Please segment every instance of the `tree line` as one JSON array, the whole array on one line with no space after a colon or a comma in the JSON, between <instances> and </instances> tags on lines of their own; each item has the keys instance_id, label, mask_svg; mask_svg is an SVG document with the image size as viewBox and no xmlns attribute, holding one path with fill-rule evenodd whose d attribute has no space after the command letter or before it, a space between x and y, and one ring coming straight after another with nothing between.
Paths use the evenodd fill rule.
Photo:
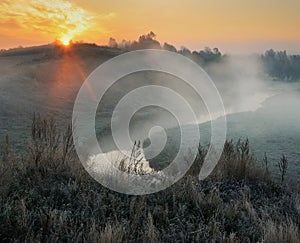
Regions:
<instances>
[{"instance_id":1,"label":"tree line","mask_svg":"<svg viewBox=\"0 0 300 243\"><path fill-rule=\"evenodd\" d=\"M261 59L263 63L265 69L268 75L272 77L273 79L283 81L289 82L300 81L300 55L289 55L284 51L279 51L277 52L272 49L269 50L264 53L266 54L261 55Z\"/></svg>"},{"instance_id":2,"label":"tree line","mask_svg":"<svg viewBox=\"0 0 300 243\"><path fill-rule=\"evenodd\" d=\"M138 40L132 41L123 40L119 43L113 38L109 38L108 46L114 48L118 48L127 50L150 49L161 49L170 51L178 53L183 55L191 59L197 63L202 66L212 63L216 63L221 61L225 59L227 56L221 53L218 48L213 48L205 47L204 50L196 51L192 51L185 47L178 49L171 44L167 43L162 44L156 40L156 34L152 31L147 34L140 36ZM264 69L267 75L271 77L273 80L277 80L289 82L300 81L300 55L288 55L286 51L279 51L277 52L271 49L262 54L259 58Z\"/></svg>"},{"instance_id":3,"label":"tree line","mask_svg":"<svg viewBox=\"0 0 300 243\"><path fill-rule=\"evenodd\" d=\"M213 62L220 62L223 56L218 48L212 48L206 47L205 49L198 52L196 51L191 51L185 47L181 47L179 50L174 46L168 43L161 44L160 42L156 40L156 35L152 30L149 34L141 35L137 41L130 41L122 40L119 44L114 38L110 38L108 44L109 47L129 50L150 49L162 49L178 53L190 58L200 65L204 65Z\"/></svg>"}]
</instances>

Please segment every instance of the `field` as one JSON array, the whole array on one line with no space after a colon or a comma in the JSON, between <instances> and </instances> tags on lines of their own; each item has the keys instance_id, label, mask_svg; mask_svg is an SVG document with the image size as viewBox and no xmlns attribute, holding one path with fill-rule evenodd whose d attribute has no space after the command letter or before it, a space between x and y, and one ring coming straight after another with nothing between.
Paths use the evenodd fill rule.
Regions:
<instances>
[{"instance_id":1,"label":"field","mask_svg":"<svg viewBox=\"0 0 300 243\"><path fill-rule=\"evenodd\" d=\"M186 175L170 188L152 195L130 196L111 191L98 183L85 171L76 154L72 141L70 125L74 100L81 85L88 75L101 63L124 52L119 49L86 44L76 44L72 52L66 53L50 45L40 47L11 50L0 54L0 115L0 240L8 242L96 242L283 242L300 242L300 190L299 186L300 166L300 149L299 84L285 84L268 80L264 76L251 80L255 76L248 70L235 76L230 63L220 63L206 67L223 96L227 114L227 140L220 162L211 175L202 182L197 177L209 143L210 128L203 102L177 79L163 74L151 72L137 73L123 78L118 85L111 88L98 108L96 119L96 129L99 143L104 146L106 152L113 151L115 146L110 135L110 121L112 109L119 99L130 90L145 84L169 85L187 97L191 103L198 105L199 124L193 124L188 126L200 126L201 142L196 160ZM178 141L178 124L168 113L154 107L149 107L136 113L130 127L134 139L147 143L147 133L142 133L154 124L164 127L168 137L167 147L157 158L148 161L155 171L164 168L174 155ZM283 172L278 166L283 164L287 157L287 170ZM228 90L226 84L232 80L234 88ZM225 76L218 68L229 70Z\"/></svg>"}]
</instances>

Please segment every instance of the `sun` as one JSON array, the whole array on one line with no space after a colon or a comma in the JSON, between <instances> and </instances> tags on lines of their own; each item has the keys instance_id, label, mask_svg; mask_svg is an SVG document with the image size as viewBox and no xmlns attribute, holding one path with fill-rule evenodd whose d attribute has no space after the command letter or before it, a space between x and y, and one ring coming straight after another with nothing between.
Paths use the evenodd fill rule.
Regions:
<instances>
[{"instance_id":1,"label":"sun","mask_svg":"<svg viewBox=\"0 0 300 243\"><path fill-rule=\"evenodd\" d=\"M61 43L65 46L69 46L70 45L70 41L64 41Z\"/></svg>"},{"instance_id":2,"label":"sun","mask_svg":"<svg viewBox=\"0 0 300 243\"><path fill-rule=\"evenodd\" d=\"M71 38L66 36L65 36L61 38L60 41L62 44L63 45L66 47L70 46L71 40Z\"/></svg>"}]
</instances>

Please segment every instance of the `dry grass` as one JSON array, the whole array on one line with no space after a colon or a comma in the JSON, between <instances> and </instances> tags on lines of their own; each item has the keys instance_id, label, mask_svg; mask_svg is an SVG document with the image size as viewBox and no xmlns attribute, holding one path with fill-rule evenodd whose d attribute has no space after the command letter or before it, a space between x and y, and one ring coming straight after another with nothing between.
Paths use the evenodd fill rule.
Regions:
<instances>
[{"instance_id":1,"label":"dry grass","mask_svg":"<svg viewBox=\"0 0 300 243\"><path fill-rule=\"evenodd\" d=\"M184 242L296 242L299 238L300 217L299 202L299 192L296 188L266 180L264 171L259 171L255 166L255 160L250 156L249 141L240 141L236 144L231 141L227 142L219 165L211 177L204 181L198 182L196 170L200 168L205 151L200 147L198 157L189 174L171 187L154 195L140 196L131 196L115 193L103 187L89 177L78 160L71 144L71 126L66 133L61 135L54 122L35 116L32 128L32 140L26 153L18 156L14 154L7 137L2 152L0 166L0 241L51 242Z\"/></svg>"},{"instance_id":2,"label":"dry grass","mask_svg":"<svg viewBox=\"0 0 300 243\"><path fill-rule=\"evenodd\" d=\"M120 225L110 226L112 225L106 225L106 226L103 232L101 232L100 237L100 239L96 237L95 236L92 240L92 242L96 242L99 241L102 243L119 243L124 241L122 241L123 237L123 233L122 228Z\"/></svg>"},{"instance_id":3,"label":"dry grass","mask_svg":"<svg viewBox=\"0 0 300 243\"><path fill-rule=\"evenodd\" d=\"M217 166L210 177L216 180L254 180L261 179L270 180L270 175L268 170L268 166L267 157L264 158L266 166L265 171L263 171L257 167L257 162L251 154L249 141L247 138L245 141L239 140L235 143L231 140L225 142L223 152ZM207 150L199 145L198 154L194 163L188 173L190 175L194 176L198 175L202 166Z\"/></svg>"},{"instance_id":4,"label":"dry grass","mask_svg":"<svg viewBox=\"0 0 300 243\"><path fill-rule=\"evenodd\" d=\"M263 241L267 243L280 242L285 242L298 243L300 239L300 233L299 226L295 224L292 220L288 219L280 222L275 222L272 220L268 220L265 225L264 228L264 232Z\"/></svg>"}]
</instances>

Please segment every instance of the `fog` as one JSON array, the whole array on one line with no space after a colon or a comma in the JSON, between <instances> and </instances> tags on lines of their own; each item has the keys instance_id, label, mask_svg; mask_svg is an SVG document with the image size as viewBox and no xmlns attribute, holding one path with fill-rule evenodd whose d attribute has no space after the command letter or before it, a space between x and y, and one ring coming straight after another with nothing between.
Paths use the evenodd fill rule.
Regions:
<instances>
[{"instance_id":1,"label":"fog","mask_svg":"<svg viewBox=\"0 0 300 243\"><path fill-rule=\"evenodd\" d=\"M265 74L257 55L250 56L229 56L220 62L206 65L205 69L217 87L223 100L228 122L227 139L247 138L248 136L253 145L254 154L259 160L266 151L275 162L282 152L287 155L295 169L295 173L300 174L299 150L300 136L300 116L299 112L300 100L299 92L300 88L298 83L275 82ZM88 46L80 46L74 53L58 56L52 56L46 46L39 51L27 51L27 53L15 53L0 57L0 128L0 137L4 138L5 134L9 134L16 149L21 149L29 138L30 130L30 120L34 112L39 112L45 115L50 115L57 119L61 126L65 126L71 119L74 101L78 91L86 77L101 63L123 52L111 49L99 48ZM111 113L120 99L130 91L147 84L162 85L172 89L186 99L197 115L198 123L203 124L202 129L209 129L210 116L201 98L191 87L178 78L164 73L150 71L130 74L122 79L110 88L99 105L96 126L100 143L106 144L108 152L113 141L106 137L109 133ZM157 126L163 127L167 131L168 139L167 145L174 142L173 147L178 145L172 139L181 134L173 130L169 134L167 130L178 126L178 122L168 111L154 107L148 107L137 112L132 119L129 128L133 140L143 139L147 144L147 138L152 127ZM204 135L210 132L202 131Z\"/></svg>"}]
</instances>

